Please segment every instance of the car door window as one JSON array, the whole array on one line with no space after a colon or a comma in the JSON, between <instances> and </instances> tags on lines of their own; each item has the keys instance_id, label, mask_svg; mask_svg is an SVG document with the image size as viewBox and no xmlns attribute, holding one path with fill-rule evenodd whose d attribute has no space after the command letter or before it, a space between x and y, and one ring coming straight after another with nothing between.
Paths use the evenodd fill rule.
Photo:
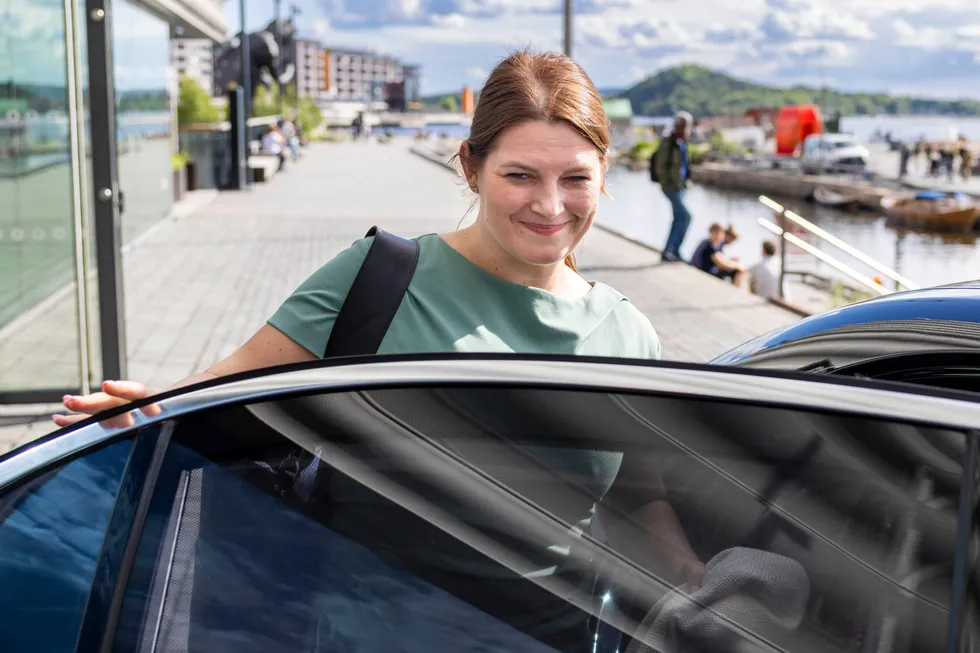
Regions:
<instances>
[{"instance_id":1,"label":"car door window","mask_svg":"<svg viewBox=\"0 0 980 653\"><path fill-rule=\"evenodd\" d=\"M516 387L451 387L335 392L219 409L177 420L133 563L113 650L185 652L310 651L651 651L935 651L944 648L949 618L958 505L966 438L962 432L852 415L653 395Z\"/></svg>"},{"instance_id":2,"label":"car door window","mask_svg":"<svg viewBox=\"0 0 980 653\"><path fill-rule=\"evenodd\" d=\"M74 650L105 534L132 444L128 439L95 451L6 491L0 498L0 641L0 649L7 651L58 652Z\"/></svg>"}]
</instances>

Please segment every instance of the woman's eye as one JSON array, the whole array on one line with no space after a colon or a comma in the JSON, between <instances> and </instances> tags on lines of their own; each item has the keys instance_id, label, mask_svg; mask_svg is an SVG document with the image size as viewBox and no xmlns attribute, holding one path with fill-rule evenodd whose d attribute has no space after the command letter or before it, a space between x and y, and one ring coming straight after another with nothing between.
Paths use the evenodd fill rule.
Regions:
<instances>
[{"instance_id":1,"label":"woman's eye","mask_svg":"<svg viewBox=\"0 0 980 653\"><path fill-rule=\"evenodd\" d=\"M586 176L573 176L567 178L567 180L576 183L584 183L590 181L590 178Z\"/></svg>"},{"instance_id":2,"label":"woman's eye","mask_svg":"<svg viewBox=\"0 0 980 653\"><path fill-rule=\"evenodd\" d=\"M505 176L517 180L524 180L531 179L529 175L525 173L509 173Z\"/></svg>"}]
</instances>

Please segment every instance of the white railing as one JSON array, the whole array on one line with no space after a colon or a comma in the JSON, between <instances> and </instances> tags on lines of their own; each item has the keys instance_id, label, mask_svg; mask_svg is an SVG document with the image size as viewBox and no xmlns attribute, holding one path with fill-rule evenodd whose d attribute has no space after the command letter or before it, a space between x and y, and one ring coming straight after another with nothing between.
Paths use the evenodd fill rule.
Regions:
<instances>
[{"instance_id":1,"label":"white railing","mask_svg":"<svg viewBox=\"0 0 980 653\"><path fill-rule=\"evenodd\" d=\"M825 242L837 248L895 283L896 288L917 289L919 285L809 221L771 199L765 196L760 196L758 201L778 214L778 224L760 217L758 223L782 239L783 245L780 249L780 293L785 279L786 243L791 244L821 261L858 283L881 295L892 292L876 279L862 273L851 266L824 252L786 230L787 221L791 222Z\"/></svg>"}]
</instances>

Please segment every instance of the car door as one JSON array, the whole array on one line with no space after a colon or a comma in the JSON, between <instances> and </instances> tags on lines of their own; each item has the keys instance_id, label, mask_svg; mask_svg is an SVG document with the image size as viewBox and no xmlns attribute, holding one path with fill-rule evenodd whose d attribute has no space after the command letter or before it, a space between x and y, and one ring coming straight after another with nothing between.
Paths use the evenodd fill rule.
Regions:
<instances>
[{"instance_id":1,"label":"car door","mask_svg":"<svg viewBox=\"0 0 980 653\"><path fill-rule=\"evenodd\" d=\"M454 651L904 651L976 650L976 572L968 552L977 545L973 518L980 405L948 393L915 394L860 381L660 364L630 364L614 361L468 357L460 360L390 361L264 373L163 399L163 414L126 432L91 425L62 436L62 453L76 446L70 440L132 442L117 492L78 625L77 650L161 652ZM0 461L0 480L12 489L24 486L11 470L17 456Z\"/></svg>"}]
</instances>

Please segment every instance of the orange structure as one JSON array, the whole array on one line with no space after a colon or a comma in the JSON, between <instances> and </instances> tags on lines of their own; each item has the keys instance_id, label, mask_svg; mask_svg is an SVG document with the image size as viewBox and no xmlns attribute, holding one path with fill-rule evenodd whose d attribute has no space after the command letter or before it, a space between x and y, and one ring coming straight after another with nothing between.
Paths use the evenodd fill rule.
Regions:
<instances>
[{"instance_id":1,"label":"orange structure","mask_svg":"<svg viewBox=\"0 0 980 653\"><path fill-rule=\"evenodd\" d=\"M823 133L823 121L818 107L811 105L790 105L782 108L777 116L775 127L776 155L793 155L796 149L808 135Z\"/></svg>"},{"instance_id":2,"label":"orange structure","mask_svg":"<svg viewBox=\"0 0 980 653\"><path fill-rule=\"evenodd\" d=\"M462 98L462 110L465 114L472 115L474 111L474 96L472 88L468 85L463 87Z\"/></svg>"}]
</instances>

